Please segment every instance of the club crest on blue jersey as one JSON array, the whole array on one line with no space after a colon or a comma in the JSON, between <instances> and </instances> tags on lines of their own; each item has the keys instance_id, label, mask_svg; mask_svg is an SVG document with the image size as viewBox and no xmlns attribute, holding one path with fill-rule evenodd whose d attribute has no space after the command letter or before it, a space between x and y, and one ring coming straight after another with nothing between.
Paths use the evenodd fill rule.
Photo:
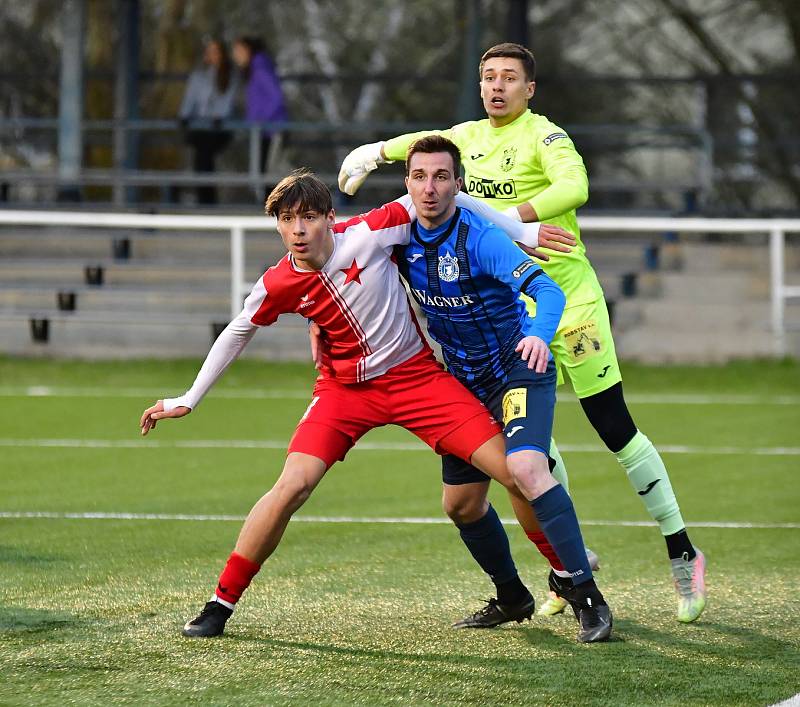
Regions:
<instances>
[{"instance_id":1,"label":"club crest on blue jersey","mask_svg":"<svg viewBox=\"0 0 800 707\"><path fill-rule=\"evenodd\" d=\"M441 280L445 282L452 282L458 279L459 275L459 266L457 257L452 256L448 253L443 256L439 256L438 271L438 275Z\"/></svg>"}]
</instances>

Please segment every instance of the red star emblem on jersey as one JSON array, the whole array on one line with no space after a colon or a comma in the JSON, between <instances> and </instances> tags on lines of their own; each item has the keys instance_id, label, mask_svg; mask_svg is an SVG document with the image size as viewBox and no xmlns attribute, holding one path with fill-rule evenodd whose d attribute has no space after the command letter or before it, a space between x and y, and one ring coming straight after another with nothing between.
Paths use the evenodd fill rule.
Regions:
<instances>
[{"instance_id":1,"label":"red star emblem on jersey","mask_svg":"<svg viewBox=\"0 0 800 707\"><path fill-rule=\"evenodd\" d=\"M355 258L354 259L350 267L345 269L340 269L341 272L345 273L345 280L343 284L345 285L353 281L359 283L357 284L362 284L360 280L360 273L366 268L359 268Z\"/></svg>"}]
</instances>

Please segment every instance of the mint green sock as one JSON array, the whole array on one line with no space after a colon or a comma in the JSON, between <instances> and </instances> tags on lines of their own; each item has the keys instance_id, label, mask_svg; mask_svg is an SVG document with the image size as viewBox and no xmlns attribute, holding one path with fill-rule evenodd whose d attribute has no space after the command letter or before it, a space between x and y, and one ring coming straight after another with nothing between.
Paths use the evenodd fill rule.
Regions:
<instances>
[{"instance_id":1,"label":"mint green sock","mask_svg":"<svg viewBox=\"0 0 800 707\"><path fill-rule=\"evenodd\" d=\"M644 503L652 518L657 521L663 535L670 535L678 532L685 527L671 484L666 468L658 452L650 440L638 430L632 440L615 455L625 470L632 485Z\"/></svg>"},{"instance_id":2,"label":"mint green sock","mask_svg":"<svg viewBox=\"0 0 800 707\"><path fill-rule=\"evenodd\" d=\"M560 483L565 490L569 493L569 485L567 471L564 463L559 451L553 438L551 438L551 444L549 452L549 456L555 460L555 466L551 473L554 478Z\"/></svg>"}]
</instances>

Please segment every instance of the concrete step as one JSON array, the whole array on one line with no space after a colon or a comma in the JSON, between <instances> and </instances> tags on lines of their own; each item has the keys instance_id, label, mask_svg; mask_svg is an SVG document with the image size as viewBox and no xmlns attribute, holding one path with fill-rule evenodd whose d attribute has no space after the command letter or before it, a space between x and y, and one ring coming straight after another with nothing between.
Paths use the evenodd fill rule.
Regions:
<instances>
[{"instance_id":1,"label":"concrete step","mask_svg":"<svg viewBox=\"0 0 800 707\"><path fill-rule=\"evenodd\" d=\"M216 316L228 314L230 296L227 288L221 287L198 290L185 288L178 290L162 290L150 288L80 287L64 289L76 295L76 311L70 315L76 317L89 312L150 312L154 314L173 312L184 312L188 314L212 313ZM21 287L17 288L0 288L0 312L13 313L24 313L52 311L58 308L57 290L46 290L36 287Z\"/></svg>"},{"instance_id":2,"label":"concrete step","mask_svg":"<svg viewBox=\"0 0 800 707\"><path fill-rule=\"evenodd\" d=\"M658 297L661 293L661 273L646 271L627 271L623 273L613 273L599 272L598 277L605 296L607 300L615 300ZM633 278L633 282L628 282L629 278Z\"/></svg>"},{"instance_id":3,"label":"concrete step","mask_svg":"<svg viewBox=\"0 0 800 707\"><path fill-rule=\"evenodd\" d=\"M70 259L4 259L0 260L0 285L8 287L13 285L38 284L51 289L59 289L65 286L85 284L85 267L101 266L104 270L104 285L157 286L177 288L201 284L204 288L216 286L228 287L230 282L230 266L226 263L166 263L160 260L148 261L143 260L120 262L101 260L90 261ZM270 263L265 263L251 258L246 262L245 279L253 283Z\"/></svg>"},{"instance_id":4,"label":"concrete step","mask_svg":"<svg viewBox=\"0 0 800 707\"><path fill-rule=\"evenodd\" d=\"M712 243L697 241L681 240L681 246L684 268L687 272L732 271L769 272L769 245L766 237L752 235L736 243ZM784 254L787 271L800 270L800 245L791 240L787 245Z\"/></svg>"},{"instance_id":5,"label":"concrete step","mask_svg":"<svg viewBox=\"0 0 800 707\"><path fill-rule=\"evenodd\" d=\"M618 332L623 332L634 326L641 325L643 315L642 311L641 300L636 298L629 298L611 299L606 297L612 319L612 326L615 337Z\"/></svg>"},{"instance_id":6,"label":"concrete step","mask_svg":"<svg viewBox=\"0 0 800 707\"><path fill-rule=\"evenodd\" d=\"M719 329L713 332L704 332L673 330L666 336L663 327L655 325L647 325L632 328L614 335L618 355L621 359L637 361L650 364L690 363L723 363L730 360L772 356L774 352L774 339L768 331L732 331L728 329ZM800 343L795 336L795 341L792 345L796 356L800 351Z\"/></svg>"},{"instance_id":7,"label":"concrete step","mask_svg":"<svg viewBox=\"0 0 800 707\"><path fill-rule=\"evenodd\" d=\"M647 363L719 363L739 358L770 356L775 354L775 337L771 330L769 302L741 302L734 305L722 303L707 303L695 304L671 301L626 300L615 304L614 333L619 358L636 360ZM789 330L786 337L787 354L800 357L800 301L787 304L786 319Z\"/></svg>"},{"instance_id":8,"label":"concrete step","mask_svg":"<svg viewBox=\"0 0 800 707\"><path fill-rule=\"evenodd\" d=\"M11 231L7 228L0 231L0 258L52 258L56 257L102 259L114 259L117 255L114 250L114 241L127 239L129 243L128 258L133 259L166 259L174 261L230 261L230 237L228 233L219 231L199 232L168 231L154 232L124 229L107 231L93 231L89 229L41 232L30 228L28 232L17 229ZM245 251L247 256L252 258L274 260L282 256L284 249L279 236L273 231L256 232L247 231L245 235Z\"/></svg>"},{"instance_id":9,"label":"concrete step","mask_svg":"<svg viewBox=\"0 0 800 707\"><path fill-rule=\"evenodd\" d=\"M658 327L669 337L673 331L694 332L717 332L726 330L736 332L768 331L770 323L770 311L769 302L740 301L736 303L724 302L676 302L664 300L641 300L639 304L642 315L641 319L644 324Z\"/></svg>"},{"instance_id":10,"label":"concrete step","mask_svg":"<svg viewBox=\"0 0 800 707\"><path fill-rule=\"evenodd\" d=\"M657 239L651 239L615 237L613 239L596 237L591 237L588 241L584 240L587 249L586 254L596 271L607 270L618 272L643 269L645 265L645 251L652 243L658 243Z\"/></svg>"},{"instance_id":11,"label":"concrete step","mask_svg":"<svg viewBox=\"0 0 800 707\"><path fill-rule=\"evenodd\" d=\"M16 228L12 231L6 226L0 230L0 258L65 257L69 258L88 257L112 257L112 237L104 233L93 233L89 231L56 233L33 229L25 230Z\"/></svg>"},{"instance_id":12,"label":"concrete step","mask_svg":"<svg viewBox=\"0 0 800 707\"><path fill-rule=\"evenodd\" d=\"M666 300L680 302L728 303L735 306L742 300L759 301L769 300L770 286L768 275L764 272L742 271L702 272L690 270L686 272L668 272L660 274L660 296Z\"/></svg>"},{"instance_id":13,"label":"concrete step","mask_svg":"<svg viewBox=\"0 0 800 707\"><path fill-rule=\"evenodd\" d=\"M211 321L185 320L178 327L168 320L150 322L83 322L65 317L51 319L49 326L49 341L37 342L32 340L30 323L24 318L8 318L0 314L0 336L5 354L44 357L65 357L85 359L108 359L204 357L213 342ZM310 359L307 325L301 317L282 317L275 325L258 332L246 349L244 356L274 360L306 360Z\"/></svg>"}]
</instances>

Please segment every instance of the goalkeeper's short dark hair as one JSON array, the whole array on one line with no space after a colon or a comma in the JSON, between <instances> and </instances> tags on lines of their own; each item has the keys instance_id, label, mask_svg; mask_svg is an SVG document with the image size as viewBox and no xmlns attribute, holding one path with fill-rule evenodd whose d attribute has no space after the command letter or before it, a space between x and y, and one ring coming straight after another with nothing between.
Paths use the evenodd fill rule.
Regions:
<instances>
[{"instance_id":1,"label":"goalkeeper's short dark hair","mask_svg":"<svg viewBox=\"0 0 800 707\"><path fill-rule=\"evenodd\" d=\"M536 65L534 57L531 51L522 45L514 43L506 42L494 46L487 50L481 58L479 66L479 77L482 78L482 74L485 62L492 58L503 57L519 59L523 66L527 82L531 82L535 81L536 71Z\"/></svg>"},{"instance_id":2,"label":"goalkeeper's short dark hair","mask_svg":"<svg viewBox=\"0 0 800 707\"><path fill-rule=\"evenodd\" d=\"M314 173L307 169L302 168L293 171L281 180L271 192L266 200L265 211L269 216L277 216L282 211L290 210L297 206L303 211L312 211L326 215L333 209L331 190Z\"/></svg>"},{"instance_id":3,"label":"goalkeeper's short dark hair","mask_svg":"<svg viewBox=\"0 0 800 707\"><path fill-rule=\"evenodd\" d=\"M414 154L419 153L429 154L445 152L451 155L453 162L454 170L453 174L454 178L460 177L461 163L461 158L460 151L456 144L447 138L439 135L430 135L419 139L412 143L407 152L405 164L406 177L409 175L409 166L411 158Z\"/></svg>"}]
</instances>

